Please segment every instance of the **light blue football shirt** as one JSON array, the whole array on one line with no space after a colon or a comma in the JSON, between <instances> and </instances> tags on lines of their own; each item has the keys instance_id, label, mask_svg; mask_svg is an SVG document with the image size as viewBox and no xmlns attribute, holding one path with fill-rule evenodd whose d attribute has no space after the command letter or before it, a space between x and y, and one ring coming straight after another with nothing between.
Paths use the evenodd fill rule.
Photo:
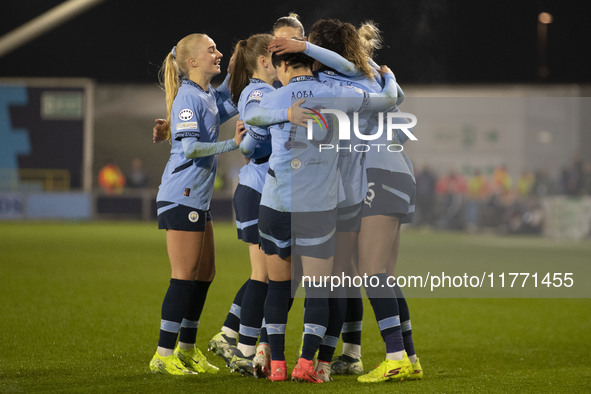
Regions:
<instances>
[{"instance_id":1,"label":"light blue football shirt","mask_svg":"<svg viewBox=\"0 0 591 394\"><path fill-rule=\"evenodd\" d=\"M239 183L249 187L261 193L269 166L268 162L260 164L255 164L255 160L270 155L271 151L271 134L267 128L253 126L246 124L248 130L240 146L241 152L247 157L251 159L248 164L242 167L239 174ZM248 116L259 104L266 93L275 91L275 88L260 79L255 78L251 78L249 84L245 87L240 96L238 103L238 109L242 120Z\"/></svg>"},{"instance_id":2,"label":"light blue football shirt","mask_svg":"<svg viewBox=\"0 0 591 394\"><path fill-rule=\"evenodd\" d=\"M338 133L333 132L333 127L325 128L314 125L312 141L307 138L307 129L285 122L269 126L272 139L272 152L268 163L273 175L267 175L260 204L282 212L312 212L332 210L336 207L339 200L339 189L342 189L342 183L338 169L338 153L334 150L318 150L319 143L338 144ZM314 101L319 98L320 106L324 106L327 98L346 98L346 100L334 100L330 107L347 112L362 110L368 101L368 95L359 89L323 83L313 76L299 76L291 79L287 86L266 94L261 101L260 108L273 109L287 108L295 101L304 98L306 108L319 108Z\"/></svg>"},{"instance_id":3,"label":"light blue football shirt","mask_svg":"<svg viewBox=\"0 0 591 394\"><path fill-rule=\"evenodd\" d=\"M163 173L157 197L157 201L176 203L166 208L180 204L205 211L209 209L217 168L217 155L213 155L194 159L187 159L183 149L182 142L183 138L195 138L200 142L208 143L217 142L219 134L219 125L238 113L230 98L229 92L224 83L218 91L210 85L206 92L192 80L183 80L173 103L171 114L171 135L172 145L169 160Z\"/></svg>"}]
</instances>

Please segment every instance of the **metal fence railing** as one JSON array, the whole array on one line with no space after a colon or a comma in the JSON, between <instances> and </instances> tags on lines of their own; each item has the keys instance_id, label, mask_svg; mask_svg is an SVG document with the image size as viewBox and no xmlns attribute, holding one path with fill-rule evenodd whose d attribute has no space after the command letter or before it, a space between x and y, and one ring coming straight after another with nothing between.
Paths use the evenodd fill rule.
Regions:
<instances>
[{"instance_id":1,"label":"metal fence railing","mask_svg":"<svg viewBox=\"0 0 591 394\"><path fill-rule=\"evenodd\" d=\"M68 191L71 187L71 176L69 170L61 169L5 169L0 169L0 190L11 191L24 190L55 191Z\"/></svg>"}]
</instances>

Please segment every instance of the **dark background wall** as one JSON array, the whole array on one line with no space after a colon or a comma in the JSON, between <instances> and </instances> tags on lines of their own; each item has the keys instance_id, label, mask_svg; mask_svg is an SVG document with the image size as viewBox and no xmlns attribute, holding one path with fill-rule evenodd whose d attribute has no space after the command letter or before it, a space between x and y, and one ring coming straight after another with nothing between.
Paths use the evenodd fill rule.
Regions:
<instances>
[{"instance_id":1,"label":"dark background wall","mask_svg":"<svg viewBox=\"0 0 591 394\"><path fill-rule=\"evenodd\" d=\"M537 16L542 10L551 13L555 20L548 28L548 64L550 71L548 82L591 82L591 58L588 54L588 46L591 41L591 2L582 0L472 0L308 1L206 1L170 0L166 1L108 0L89 11L40 37L0 59L0 76L48 76L89 77L101 82L117 83L156 82L157 67L171 47L184 35L195 32L205 32L214 39L228 61L234 42L251 34L268 31L275 20L291 11L299 14L305 27L310 27L318 18L338 18L357 25L368 18L377 22L384 33L386 47L380 51L378 60L391 66L401 83L422 83L537 82ZM3 0L0 5L0 36L62 2L55 0Z\"/></svg>"}]
</instances>

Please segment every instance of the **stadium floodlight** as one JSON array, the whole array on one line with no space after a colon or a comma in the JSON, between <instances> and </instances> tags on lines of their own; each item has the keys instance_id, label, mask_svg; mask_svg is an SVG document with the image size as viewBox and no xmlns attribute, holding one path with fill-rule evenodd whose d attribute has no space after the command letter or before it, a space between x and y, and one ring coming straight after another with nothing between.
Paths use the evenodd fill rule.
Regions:
<instances>
[{"instance_id":1,"label":"stadium floodlight","mask_svg":"<svg viewBox=\"0 0 591 394\"><path fill-rule=\"evenodd\" d=\"M548 78L550 72L548 67L546 63L547 59L547 47L548 25L552 23L553 17L550 13L546 12L542 12L538 14L537 34L538 42L538 76L542 79Z\"/></svg>"},{"instance_id":2,"label":"stadium floodlight","mask_svg":"<svg viewBox=\"0 0 591 394\"><path fill-rule=\"evenodd\" d=\"M550 14L546 12L540 12L538 16L538 21L543 24L548 24L552 23L553 19L553 16Z\"/></svg>"}]
</instances>

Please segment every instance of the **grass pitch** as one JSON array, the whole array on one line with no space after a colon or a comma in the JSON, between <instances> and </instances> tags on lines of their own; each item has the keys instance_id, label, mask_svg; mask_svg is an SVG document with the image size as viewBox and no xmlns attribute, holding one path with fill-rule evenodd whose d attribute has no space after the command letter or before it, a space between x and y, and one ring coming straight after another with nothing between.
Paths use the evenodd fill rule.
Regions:
<instances>
[{"instance_id":1,"label":"grass pitch","mask_svg":"<svg viewBox=\"0 0 591 394\"><path fill-rule=\"evenodd\" d=\"M591 392L591 299L460 299L414 298L409 300L416 348L425 372L425 380L371 385L358 384L355 377L337 377L329 384L317 385L269 382L230 374L220 359L206 352L221 369L220 374L177 377L150 374L147 366L157 344L161 303L168 284L169 270L163 231L157 231L155 223L30 223L0 222L0 345L0 392L273 392L358 392L395 390L403 392ZM500 260L521 256L543 263L575 260L591 264L591 243L553 243L541 238L484 236L449 233L424 233L408 229L403 235L400 268L416 259L469 259L461 254L452 255L463 245L477 256L495 256ZM204 351L210 337L220 329L235 293L249 274L247 247L236 239L232 224L216 223L217 276L210 290L198 331L198 344ZM366 301L362 349L366 371L378 364L384 358L384 349L371 308ZM304 302L297 299L289 316L286 349L289 369L294 366L301 335Z\"/></svg>"}]
</instances>

